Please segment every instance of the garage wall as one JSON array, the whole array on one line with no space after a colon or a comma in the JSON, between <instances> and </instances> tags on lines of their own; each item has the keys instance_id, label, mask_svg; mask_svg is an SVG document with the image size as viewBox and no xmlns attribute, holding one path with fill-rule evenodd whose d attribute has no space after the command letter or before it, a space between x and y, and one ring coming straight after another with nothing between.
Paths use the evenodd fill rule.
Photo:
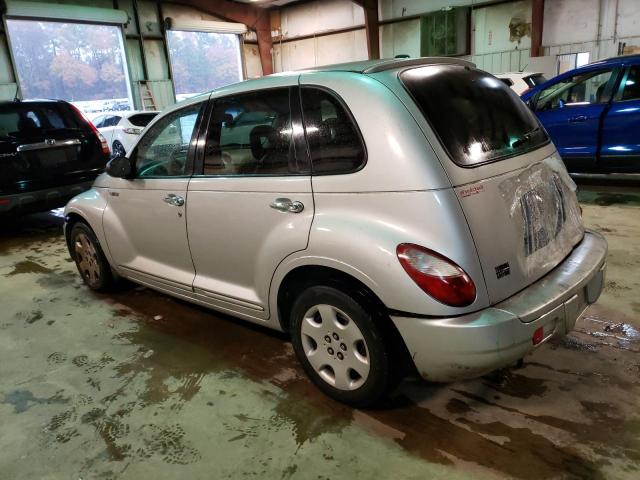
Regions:
<instances>
[{"instance_id":1,"label":"garage wall","mask_svg":"<svg viewBox=\"0 0 640 480\"><path fill-rule=\"evenodd\" d=\"M363 10L348 0L317 1L282 7L280 15L282 19L280 35L274 49L275 67L277 71L307 67L340 61L348 61L367 58ZM627 53L640 51L640 11L638 0L546 0L543 45L544 54L552 56L568 53L589 52L591 60L617 55L620 43L627 43ZM531 34L527 27L531 21L531 0L517 0L473 9L471 21L471 54L465 57L484 69L494 73L525 69L530 63ZM381 57L389 57L405 54L415 57L420 55L420 20L415 16L449 7L471 6L483 2L467 0L379 0ZM313 38L314 34L325 34L340 28L354 29L349 34L339 33ZM514 38L510 27L518 23L522 24ZM336 57L325 55L327 48L334 49ZM311 40L296 36L312 36Z\"/></svg>"},{"instance_id":2,"label":"garage wall","mask_svg":"<svg viewBox=\"0 0 640 480\"><path fill-rule=\"evenodd\" d=\"M276 71L282 71L344 61L367 59L366 35L363 9L349 0L317 1L282 8L280 12L279 36L274 46L274 62ZM510 38L509 24L514 19L519 19L526 24L531 22L531 0L521 0L477 9L472 12L472 50L475 54L469 58L484 68L496 71L519 70L528 63L531 40L530 33L516 40ZM397 55L420 56L420 20L416 15L437 11L444 7L469 6L470 0L431 0L427 2L418 2L410 0L379 0L380 32L381 57L393 57ZM350 32L330 33L339 29L350 29Z\"/></svg>"},{"instance_id":3,"label":"garage wall","mask_svg":"<svg viewBox=\"0 0 640 480\"><path fill-rule=\"evenodd\" d=\"M284 71L311 67L319 65L367 59L366 37L364 26L364 14L362 8L350 1L340 0L327 0L298 4L282 9L272 22L276 36L273 47L274 71ZM334 30L349 30L326 35Z\"/></svg>"},{"instance_id":4,"label":"garage wall","mask_svg":"<svg viewBox=\"0 0 640 480\"><path fill-rule=\"evenodd\" d=\"M127 12L130 22L124 27L126 57L135 105L139 109L141 105L139 83L144 78L143 57L146 61L147 79L156 101L157 107L161 109L175 102L171 72L165 48L165 42L161 26L161 19L168 17L180 19L196 20L223 21L221 19L193 8L166 2L157 2L153 0L136 0L140 19L141 41L135 19L133 0L91 0L91 6L108 9L113 8L116 3L117 8ZM14 99L16 85L6 36L0 23L0 99ZM263 74L256 43L243 43L243 56L245 60L245 73L249 79ZM58 0L47 2L52 3L72 5L88 5L83 0ZM251 41L251 32L247 35ZM144 56L141 52L144 47Z\"/></svg>"}]
</instances>

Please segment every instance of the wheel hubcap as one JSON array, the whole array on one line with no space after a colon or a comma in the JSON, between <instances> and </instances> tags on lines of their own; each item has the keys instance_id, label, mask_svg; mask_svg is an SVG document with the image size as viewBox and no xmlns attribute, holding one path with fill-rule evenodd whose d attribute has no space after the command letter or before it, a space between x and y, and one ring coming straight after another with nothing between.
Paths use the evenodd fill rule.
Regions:
<instances>
[{"instance_id":1,"label":"wheel hubcap","mask_svg":"<svg viewBox=\"0 0 640 480\"><path fill-rule=\"evenodd\" d=\"M100 269L97 252L92 242L84 233L80 233L76 237L74 244L74 249L78 268L85 279L92 285L98 282L100 278Z\"/></svg>"},{"instance_id":2,"label":"wheel hubcap","mask_svg":"<svg viewBox=\"0 0 640 480\"><path fill-rule=\"evenodd\" d=\"M310 308L304 316L301 331L302 343L306 357L314 369L324 381L341 390L355 390L364 384L367 379L370 368L368 349L364 337L356 324L342 311L330 305L322 304Z\"/></svg>"}]
</instances>

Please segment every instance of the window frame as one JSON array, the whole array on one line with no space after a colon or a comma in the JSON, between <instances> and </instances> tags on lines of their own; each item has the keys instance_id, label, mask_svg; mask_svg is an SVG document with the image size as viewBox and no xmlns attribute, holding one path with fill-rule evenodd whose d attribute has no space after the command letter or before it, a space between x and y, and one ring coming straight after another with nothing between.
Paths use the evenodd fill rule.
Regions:
<instances>
[{"instance_id":1,"label":"window frame","mask_svg":"<svg viewBox=\"0 0 640 480\"><path fill-rule=\"evenodd\" d=\"M311 176L319 176L342 175L350 174L358 172L365 168L368 162L368 153L367 146L359 126L353 114L342 97L335 91L323 85L313 84L301 84L298 93L298 100L300 107L301 117L307 156L310 163ZM363 152L363 157L361 163L357 168L343 171L315 173L311 153L311 148L308 139L306 129L306 124L304 120L304 114L302 98L302 89L314 89L322 91L333 97L343 109L355 130L356 134Z\"/></svg>"},{"instance_id":2,"label":"window frame","mask_svg":"<svg viewBox=\"0 0 640 480\"><path fill-rule=\"evenodd\" d=\"M183 175L171 176L147 176L141 177L137 175L136 159L138 152L138 148L143 138L151 133L151 128L141 136L128 158L132 169L131 180L138 180L163 179L170 180L180 178L191 178L194 174L194 163L195 153L202 126L202 122L207 105L207 99L202 99L161 115L156 118L153 126L161 121L169 115L188 110L198 105L199 109L190 141L187 153L187 157L185 163L185 172Z\"/></svg>"},{"instance_id":3,"label":"window frame","mask_svg":"<svg viewBox=\"0 0 640 480\"><path fill-rule=\"evenodd\" d=\"M533 101L533 108L534 112L549 112L561 110L568 108L591 107L597 105L609 105L614 98L620 78L620 74L624 69L617 65L605 65L594 68L577 72L573 71L567 72L567 74L546 88L539 91L536 95ZM562 108L556 108L545 110L541 110L538 105L543 91L550 87L576 76L597 72L591 78L606 72L611 71L611 74L604 91L603 95L609 95L608 100L604 102L583 104L567 104Z\"/></svg>"},{"instance_id":4,"label":"window frame","mask_svg":"<svg viewBox=\"0 0 640 480\"><path fill-rule=\"evenodd\" d=\"M304 135L300 97L296 92L300 90L299 86L285 85L238 92L209 99L207 107L203 117L202 127L198 139L193 172L193 176L199 178L232 178L283 177L298 177L311 176L311 164ZM296 160L301 164L306 164L305 171L299 173L277 174L262 173L254 174L204 174L204 159L211 118L216 107L216 103L233 98L245 95L254 95L258 93L267 93L275 90L287 90L289 95L289 103L291 118L293 147ZM295 128L293 124L298 124L299 128ZM302 135L298 133L302 128Z\"/></svg>"},{"instance_id":5,"label":"window frame","mask_svg":"<svg viewBox=\"0 0 640 480\"><path fill-rule=\"evenodd\" d=\"M619 83L615 89L615 93L613 96L613 102L618 103L635 102L640 101L640 98L636 98L623 100L622 95L624 94L624 90L626 86L626 82L631 72L631 69L635 67L640 69L640 64L628 64L623 67L623 71Z\"/></svg>"}]
</instances>

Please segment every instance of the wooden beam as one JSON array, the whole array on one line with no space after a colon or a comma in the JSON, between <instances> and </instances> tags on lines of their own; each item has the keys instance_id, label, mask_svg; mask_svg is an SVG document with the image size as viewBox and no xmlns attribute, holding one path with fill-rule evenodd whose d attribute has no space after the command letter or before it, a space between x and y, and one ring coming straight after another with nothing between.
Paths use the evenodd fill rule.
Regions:
<instances>
[{"instance_id":1,"label":"wooden beam","mask_svg":"<svg viewBox=\"0 0 640 480\"><path fill-rule=\"evenodd\" d=\"M532 0L532 21L531 44L531 57L537 57L542 56L542 40L544 17L544 0Z\"/></svg>"},{"instance_id":2,"label":"wooden beam","mask_svg":"<svg viewBox=\"0 0 640 480\"><path fill-rule=\"evenodd\" d=\"M368 58L371 59L380 59L379 30L378 0L351 0L356 4L360 6L364 9L365 17L365 23L367 40Z\"/></svg>"},{"instance_id":3,"label":"wooden beam","mask_svg":"<svg viewBox=\"0 0 640 480\"><path fill-rule=\"evenodd\" d=\"M245 24L251 30L255 31L257 36L263 75L267 75L273 73L272 49L272 44L269 14L269 10L252 5L241 3L233 2L229 0L179 0L179 3L197 8L202 11L229 21Z\"/></svg>"}]
</instances>

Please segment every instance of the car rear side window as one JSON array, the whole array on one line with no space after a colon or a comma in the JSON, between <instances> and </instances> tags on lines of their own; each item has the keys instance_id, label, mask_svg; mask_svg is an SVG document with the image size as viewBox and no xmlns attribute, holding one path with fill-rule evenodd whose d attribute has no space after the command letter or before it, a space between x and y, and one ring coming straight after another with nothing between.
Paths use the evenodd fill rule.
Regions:
<instances>
[{"instance_id":1,"label":"car rear side window","mask_svg":"<svg viewBox=\"0 0 640 480\"><path fill-rule=\"evenodd\" d=\"M306 166L297 159L294 146L290 102L290 89L286 87L235 95L214 100L214 109L210 118L204 157L204 175L238 176L243 175L293 175L306 173Z\"/></svg>"},{"instance_id":2,"label":"car rear side window","mask_svg":"<svg viewBox=\"0 0 640 480\"><path fill-rule=\"evenodd\" d=\"M128 117L129 122L133 125L137 127L146 127L157 114L158 113L141 113L139 114L135 114Z\"/></svg>"},{"instance_id":3,"label":"car rear side window","mask_svg":"<svg viewBox=\"0 0 640 480\"><path fill-rule=\"evenodd\" d=\"M640 99L640 66L636 65L631 67L625 80L624 81L623 89L620 97L620 101L635 100Z\"/></svg>"},{"instance_id":4,"label":"car rear side window","mask_svg":"<svg viewBox=\"0 0 640 480\"><path fill-rule=\"evenodd\" d=\"M318 88L310 87L302 87L301 92L304 126L311 157L313 174L337 174L354 172L363 166L366 158L364 146L359 132L351 115L336 96L329 92Z\"/></svg>"},{"instance_id":5,"label":"car rear side window","mask_svg":"<svg viewBox=\"0 0 640 480\"><path fill-rule=\"evenodd\" d=\"M400 75L401 80L429 123L454 162L460 166L471 167L521 154L548 143L549 139L533 114L514 92L502 82L486 72L470 67L454 65L434 65L407 70Z\"/></svg>"}]
</instances>

